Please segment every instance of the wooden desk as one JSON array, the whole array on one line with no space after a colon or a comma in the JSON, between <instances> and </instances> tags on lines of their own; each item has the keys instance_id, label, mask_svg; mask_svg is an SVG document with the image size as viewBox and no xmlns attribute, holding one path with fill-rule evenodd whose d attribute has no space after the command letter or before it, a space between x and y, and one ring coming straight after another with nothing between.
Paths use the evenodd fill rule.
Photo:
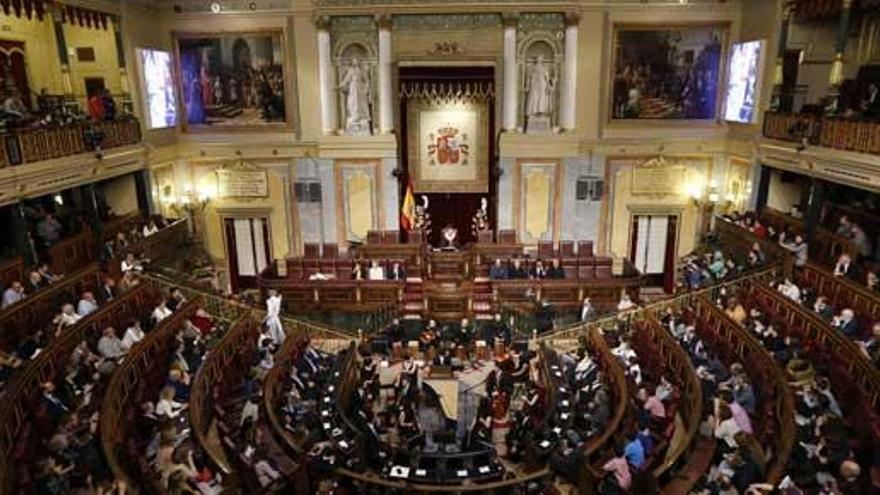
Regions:
<instances>
[{"instance_id":1,"label":"wooden desk","mask_svg":"<svg viewBox=\"0 0 880 495\"><path fill-rule=\"evenodd\" d=\"M450 280L461 280L470 278L471 258L469 252L459 251L432 251L428 253L428 276L435 279Z\"/></svg>"}]
</instances>

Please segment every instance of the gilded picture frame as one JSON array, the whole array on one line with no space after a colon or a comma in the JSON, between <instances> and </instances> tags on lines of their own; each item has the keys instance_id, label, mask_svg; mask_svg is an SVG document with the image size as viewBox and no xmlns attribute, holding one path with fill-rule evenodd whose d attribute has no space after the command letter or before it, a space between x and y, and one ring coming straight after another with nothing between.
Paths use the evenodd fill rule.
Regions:
<instances>
[{"instance_id":1,"label":"gilded picture frame","mask_svg":"<svg viewBox=\"0 0 880 495\"><path fill-rule=\"evenodd\" d=\"M727 66L726 62L730 41L730 22L724 21L663 24L657 23L613 23L609 48L609 58L611 62L608 68L605 101L607 122L616 125L699 125L722 122L722 106L724 99ZM654 112L640 112L635 116L626 113L625 109L629 100L630 85L622 84L622 73L626 72L627 62L623 55L625 51L635 49L629 45L636 42L628 39L628 33L633 33L633 39L654 36L659 38L674 33L693 33L701 30L718 33L717 60L714 64L714 94L709 102L703 103L700 107L703 111L671 110L667 113L661 109ZM672 104L668 97L674 97L676 93L653 81L649 86L659 88L657 97L651 103L651 107ZM687 58L688 49L681 56ZM649 61L656 54L648 56ZM649 75L654 73L648 70Z\"/></svg>"},{"instance_id":2,"label":"gilded picture frame","mask_svg":"<svg viewBox=\"0 0 880 495\"><path fill-rule=\"evenodd\" d=\"M178 93L181 130L185 133L238 133L276 131L292 131L295 115L295 90L288 58L288 42L286 28L269 28L254 30L206 31L172 31L174 50L174 78ZM201 41L217 41L223 51L232 39L232 54L221 53L219 58L236 60L236 46L255 45L252 40L265 44L267 39L272 41L272 67L266 72L270 81L268 95L274 99L271 117L264 117L264 105L257 106L256 102L245 103L227 102L222 99L231 99L232 87L238 87L236 100L246 101L248 92L243 81L238 85L234 85L230 66L221 66L218 70L224 74L207 74L213 83L202 82L200 93L203 105L207 106L208 102L203 95L206 87L211 87L211 98L217 99L217 106L234 107L239 107L243 113L248 111L260 115L250 119L228 118L223 116L227 109L220 109L213 123L207 123L208 111L204 109L205 119L198 118L198 113L190 102L194 100L195 77L204 79L201 64L207 56L193 65L196 56L186 44ZM221 75L220 82L222 89L217 91L216 75ZM258 59L265 57L266 53L251 54ZM278 80L282 94L278 95Z\"/></svg>"},{"instance_id":3,"label":"gilded picture frame","mask_svg":"<svg viewBox=\"0 0 880 495\"><path fill-rule=\"evenodd\" d=\"M458 101L433 101L422 98L407 100L407 140L409 171L413 181L413 188L416 193L487 193L489 188L488 101L484 99L474 99Z\"/></svg>"}]
</instances>

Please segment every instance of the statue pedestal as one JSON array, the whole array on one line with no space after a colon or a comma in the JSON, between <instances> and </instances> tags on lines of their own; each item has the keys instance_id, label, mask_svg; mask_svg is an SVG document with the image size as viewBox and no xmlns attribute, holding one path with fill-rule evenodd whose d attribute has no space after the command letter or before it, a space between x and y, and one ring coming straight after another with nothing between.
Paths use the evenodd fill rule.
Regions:
<instances>
[{"instance_id":1,"label":"statue pedestal","mask_svg":"<svg viewBox=\"0 0 880 495\"><path fill-rule=\"evenodd\" d=\"M526 134L551 134L553 131L550 117L546 115L536 115L527 117Z\"/></svg>"},{"instance_id":2,"label":"statue pedestal","mask_svg":"<svg viewBox=\"0 0 880 495\"><path fill-rule=\"evenodd\" d=\"M345 131L347 135L352 136L367 136L371 135L371 130L369 121L365 121L361 122L355 122L347 123Z\"/></svg>"}]
</instances>

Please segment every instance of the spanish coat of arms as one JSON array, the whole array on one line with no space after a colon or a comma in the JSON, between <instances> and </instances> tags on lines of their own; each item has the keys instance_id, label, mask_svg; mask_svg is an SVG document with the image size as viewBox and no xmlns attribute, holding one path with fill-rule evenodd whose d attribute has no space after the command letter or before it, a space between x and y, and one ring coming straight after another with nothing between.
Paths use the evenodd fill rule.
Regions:
<instances>
[{"instance_id":1,"label":"spanish coat of arms","mask_svg":"<svg viewBox=\"0 0 880 495\"><path fill-rule=\"evenodd\" d=\"M469 138L467 133L460 133L459 129L451 125L447 125L438 129L436 133L428 133L428 154L430 158L429 165L468 165L469 146L468 142Z\"/></svg>"}]
</instances>

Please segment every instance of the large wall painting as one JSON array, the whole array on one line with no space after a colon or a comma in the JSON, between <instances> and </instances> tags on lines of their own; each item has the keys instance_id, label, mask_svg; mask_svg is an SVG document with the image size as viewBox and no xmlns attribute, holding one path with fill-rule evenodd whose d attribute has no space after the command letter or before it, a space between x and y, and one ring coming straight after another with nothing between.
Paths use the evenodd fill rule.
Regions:
<instances>
[{"instance_id":1,"label":"large wall painting","mask_svg":"<svg viewBox=\"0 0 880 495\"><path fill-rule=\"evenodd\" d=\"M284 32L279 30L250 33L184 34L176 33L179 84L183 98L184 122L188 130L198 130L207 128L228 130L245 129L264 129L268 126L284 126L288 121L285 100L285 77Z\"/></svg>"},{"instance_id":2,"label":"large wall painting","mask_svg":"<svg viewBox=\"0 0 880 495\"><path fill-rule=\"evenodd\" d=\"M727 24L713 24L670 27L615 25L613 43L613 66L610 115L612 119L687 120L715 120L718 114L723 52L727 37Z\"/></svg>"}]
</instances>

